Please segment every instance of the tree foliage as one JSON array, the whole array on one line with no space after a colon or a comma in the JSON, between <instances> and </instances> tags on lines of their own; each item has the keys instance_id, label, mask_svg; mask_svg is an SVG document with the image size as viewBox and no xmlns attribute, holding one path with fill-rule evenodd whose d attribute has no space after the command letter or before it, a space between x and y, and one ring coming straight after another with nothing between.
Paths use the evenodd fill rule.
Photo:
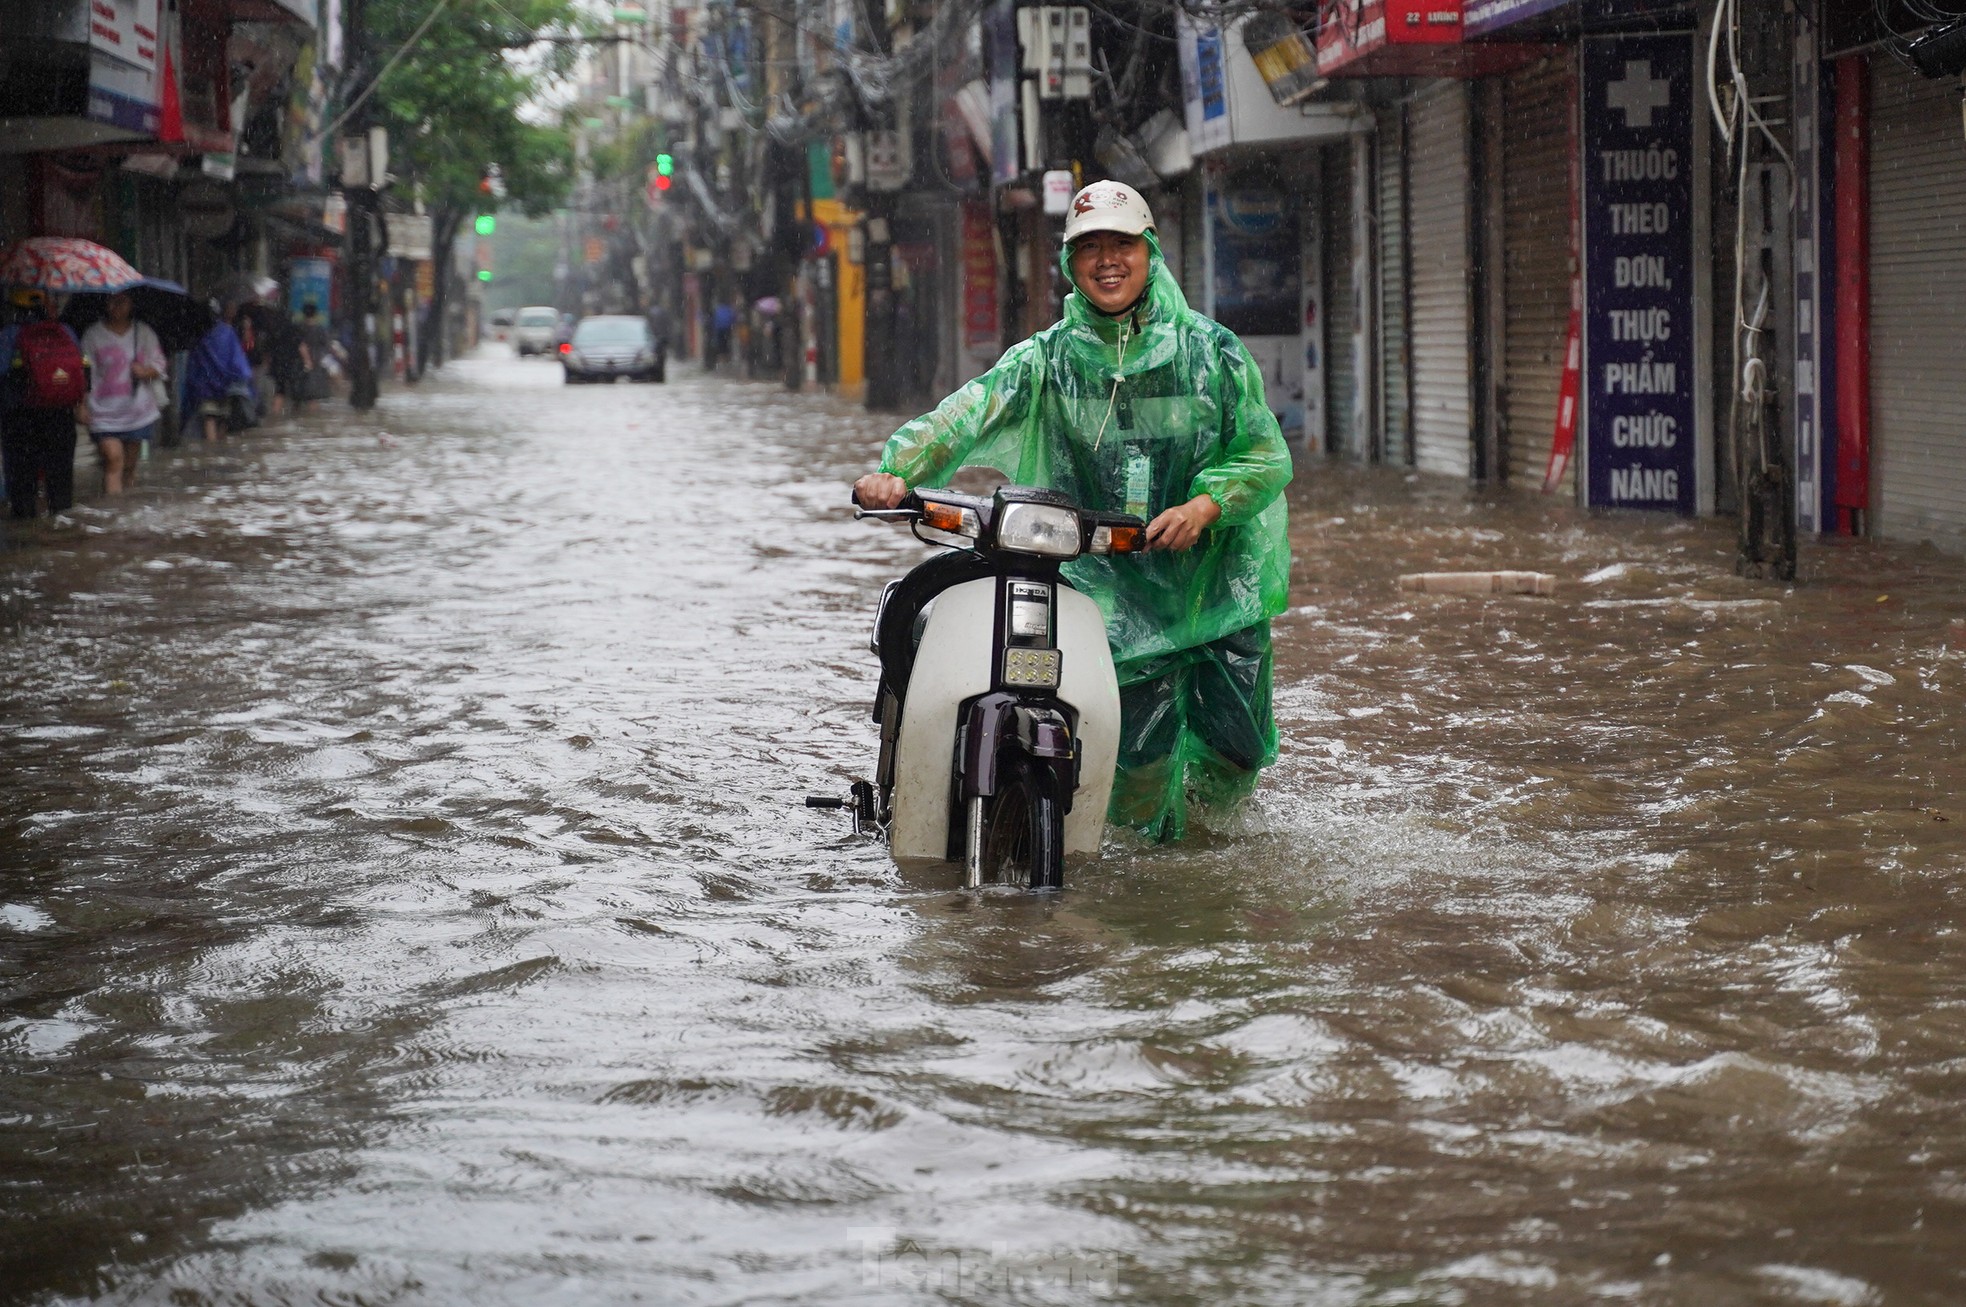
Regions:
<instances>
[{"instance_id":1,"label":"tree foliage","mask_svg":"<svg viewBox=\"0 0 1966 1307\"><path fill-rule=\"evenodd\" d=\"M551 211L565 196L573 178L573 153L567 132L538 109L543 94L572 71L578 47L567 42L536 44L536 39L579 35L582 19L572 0L367 0L374 49L394 52L443 4L443 8L413 48L383 75L377 96L381 121L391 130L392 170L415 181L428 205L440 214L492 209L501 201L480 191L483 179L495 168L505 187L503 203L536 217Z\"/></svg>"}]
</instances>

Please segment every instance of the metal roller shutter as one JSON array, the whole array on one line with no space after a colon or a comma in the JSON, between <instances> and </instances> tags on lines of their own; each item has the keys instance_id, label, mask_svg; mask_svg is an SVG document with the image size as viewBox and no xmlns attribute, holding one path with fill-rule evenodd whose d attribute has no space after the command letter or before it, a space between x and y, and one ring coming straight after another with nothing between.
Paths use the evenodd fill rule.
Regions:
<instances>
[{"instance_id":1,"label":"metal roller shutter","mask_svg":"<svg viewBox=\"0 0 1966 1307\"><path fill-rule=\"evenodd\" d=\"M1901 539L1934 539L1956 547L1966 540L1966 353L1959 330L1961 306L1966 304L1966 145L1961 145L1957 82L1919 78L1888 57L1872 58L1871 151L1871 337L1872 477L1878 535Z\"/></svg>"},{"instance_id":2,"label":"metal roller shutter","mask_svg":"<svg viewBox=\"0 0 1966 1307\"><path fill-rule=\"evenodd\" d=\"M1323 277L1325 372L1328 422L1327 447L1332 452L1355 458L1362 457L1364 441L1357 422L1355 335L1357 319L1353 280L1352 155L1348 145L1323 149L1320 222L1324 240Z\"/></svg>"},{"instance_id":3,"label":"metal roller shutter","mask_svg":"<svg viewBox=\"0 0 1966 1307\"><path fill-rule=\"evenodd\" d=\"M1424 470L1466 477L1471 474L1470 208L1469 109L1466 85L1450 81L1415 98L1409 109L1408 157L1411 282L1410 308L1415 465Z\"/></svg>"},{"instance_id":4,"label":"metal roller shutter","mask_svg":"<svg viewBox=\"0 0 1966 1307\"><path fill-rule=\"evenodd\" d=\"M1379 457L1388 463L1409 464L1412 454L1410 341L1408 331L1408 283L1406 153L1404 116L1396 110L1381 121L1378 147L1377 210L1379 245L1379 314L1382 435Z\"/></svg>"},{"instance_id":5,"label":"metal roller shutter","mask_svg":"<svg viewBox=\"0 0 1966 1307\"><path fill-rule=\"evenodd\" d=\"M1567 53L1538 64L1504 81L1502 95L1507 147L1503 152L1504 222L1504 387L1502 417L1508 479L1515 485L1540 489L1551 450L1565 360L1572 292L1570 169L1570 116L1576 92L1572 56ZM1563 485L1574 495L1574 459Z\"/></svg>"}]
</instances>

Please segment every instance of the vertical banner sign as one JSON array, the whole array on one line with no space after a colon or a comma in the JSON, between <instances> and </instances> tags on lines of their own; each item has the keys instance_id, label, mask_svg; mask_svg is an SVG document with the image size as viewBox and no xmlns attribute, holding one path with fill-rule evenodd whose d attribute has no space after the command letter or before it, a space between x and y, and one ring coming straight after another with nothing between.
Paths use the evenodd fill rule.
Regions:
<instances>
[{"instance_id":1,"label":"vertical banner sign","mask_svg":"<svg viewBox=\"0 0 1966 1307\"><path fill-rule=\"evenodd\" d=\"M996 266L994 221L988 203L973 200L963 202L961 213L961 264L964 350L975 353L985 369L1001 348L1001 334L997 300L999 280ZM965 380L976 373L965 367Z\"/></svg>"},{"instance_id":2,"label":"vertical banner sign","mask_svg":"<svg viewBox=\"0 0 1966 1307\"><path fill-rule=\"evenodd\" d=\"M1695 91L1693 42L1690 34L1587 37L1583 43L1583 191L1586 293L1584 332L1589 505L1693 513L1697 507L1697 340L1695 306Z\"/></svg>"}]
</instances>

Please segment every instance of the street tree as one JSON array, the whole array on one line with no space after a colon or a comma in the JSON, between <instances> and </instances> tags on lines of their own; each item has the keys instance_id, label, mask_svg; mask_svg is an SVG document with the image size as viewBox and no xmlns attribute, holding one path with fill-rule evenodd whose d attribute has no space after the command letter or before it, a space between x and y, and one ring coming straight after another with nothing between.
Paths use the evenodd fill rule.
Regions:
<instances>
[{"instance_id":1,"label":"street tree","mask_svg":"<svg viewBox=\"0 0 1966 1307\"><path fill-rule=\"evenodd\" d=\"M427 365L443 332L456 239L475 215L509 207L540 218L564 201L574 174L574 155L569 135L541 102L575 68L583 29L580 11L568 0L368 0L369 21L378 50L407 49L383 75L377 92L378 116L391 133L391 169L416 187L432 217L432 255L437 273L429 329L418 338L418 369Z\"/></svg>"}]
</instances>

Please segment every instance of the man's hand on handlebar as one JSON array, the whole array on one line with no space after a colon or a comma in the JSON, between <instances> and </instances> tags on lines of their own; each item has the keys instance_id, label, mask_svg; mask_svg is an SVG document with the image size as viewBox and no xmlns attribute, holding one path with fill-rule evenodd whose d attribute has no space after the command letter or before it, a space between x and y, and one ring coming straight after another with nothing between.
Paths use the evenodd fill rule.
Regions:
<instances>
[{"instance_id":1,"label":"man's hand on handlebar","mask_svg":"<svg viewBox=\"0 0 1966 1307\"><path fill-rule=\"evenodd\" d=\"M1196 544L1204 530L1215 523L1221 516L1221 507L1211 495L1203 494L1186 503L1166 510L1154 518L1147 528L1147 547L1151 550L1187 551Z\"/></svg>"},{"instance_id":2,"label":"man's hand on handlebar","mask_svg":"<svg viewBox=\"0 0 1966 1307\"><path fill-rule=\"evenodd\" d=\"M909 493L909 486L900 478L889 474L873 473L860 478L854 483L853 492L854 503L865 509L886 510L898 508Z\"/></svg>"}]
</instances>

